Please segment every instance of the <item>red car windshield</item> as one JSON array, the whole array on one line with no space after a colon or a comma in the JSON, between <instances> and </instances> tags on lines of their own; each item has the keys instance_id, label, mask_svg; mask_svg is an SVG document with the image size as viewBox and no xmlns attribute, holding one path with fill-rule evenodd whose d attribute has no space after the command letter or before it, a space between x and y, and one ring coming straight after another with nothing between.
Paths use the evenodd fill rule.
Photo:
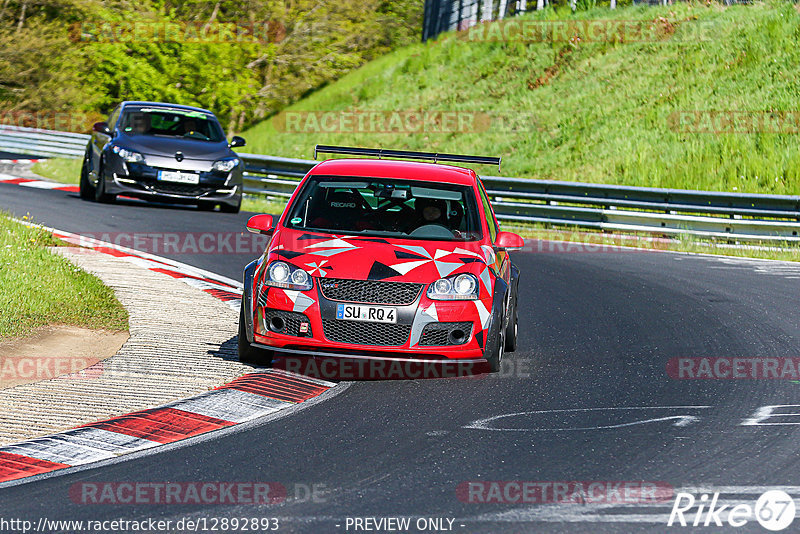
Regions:
<instances>
[{"instance_id":1,"label":"red car windshield","mask_svg":"<svg viewBox=\"0 0 800 534\"><path fill-rule=\"evenodd\" d=\"M421 239L449 241L470 241L481 239L481 228L478 209L472 188L467 186L406 180L371 178L349 178L312 176L307 181L302 191L290 209L285 225L289 228L362 235L371 235L394 238Z\"/></svg>"}]
</instances>

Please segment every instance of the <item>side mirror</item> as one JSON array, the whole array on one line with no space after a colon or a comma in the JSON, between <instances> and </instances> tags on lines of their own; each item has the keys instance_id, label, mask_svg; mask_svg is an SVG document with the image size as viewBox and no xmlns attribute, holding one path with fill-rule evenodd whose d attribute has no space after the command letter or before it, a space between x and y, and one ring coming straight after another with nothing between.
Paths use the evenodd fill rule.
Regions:
<instances>
[{"instance_id":1,"label":"side mirror","mask_svg":"<svg viewBox=\"0 0 800 534\"><path fill-rule=\"evenodd\" d=\"M229 147L233 148L234 147L241 147L246 145L246 143L245 139L239 136L233 136L230 143L229 142Z\"/></svg>"},{"instance_id":2,"label":"side mirror","mask_svg":"<svg viewBox=\"0 0 800 534\"><path fill-rule=\"evenodd\" d=\"M266 214L252 216L248 221L246 227L249 232L258 234L271 235L273 231L273 219L272 215Z\"/></svg>"},{"instance_id":3,"label":"side mirror","mask_svg":"<svg viewBox=\"0 0 800 534\"><path fill-rule=\"evenodd\" d=\"M106 135L110 135L111 131L109 125L105 122L96 122L93 126L92 130L96 132L101 133Z\"/></svg>"},{"instance_id":4,"label":"side mirror","mask_svg":"<svg viewBox=\"0 0 800 534\"><path fill-rule=\"evenodd\" d=\"M495 243L495 247L510 250L516 250L524 248L524 239L515 233L507 232L499 232L496 237Z\"/></svg>"}]
</instances>

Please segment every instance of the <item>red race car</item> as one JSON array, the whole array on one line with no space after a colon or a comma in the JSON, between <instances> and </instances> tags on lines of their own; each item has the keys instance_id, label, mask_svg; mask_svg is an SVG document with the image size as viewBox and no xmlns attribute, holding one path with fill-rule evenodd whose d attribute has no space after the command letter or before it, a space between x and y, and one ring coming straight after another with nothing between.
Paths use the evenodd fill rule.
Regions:
<instances>
[{"instance_id":1,"label":"red race car","mask_svg":"<svg viewBox=\"0 0 800 534\"><path fill-rule=\"evenodd\" d=\"M519 271L506 251L523 247L521 236L500 230L483 185L473 170L435 163L439 161L499 164L499 158L317 145L314 151L372 157L327 160L313 167L300 183L276 224L270 215L256 215L249 220L247 230L272 236L262 257L245 267L238 349L240 360L247 362L270 361L275 352L304 356L393 359L424 361L488 362L491 371L498 371L505 351L516 350ZM434 163L408 162L399 159L429 159Z\"/></svg>"}]
</instances>

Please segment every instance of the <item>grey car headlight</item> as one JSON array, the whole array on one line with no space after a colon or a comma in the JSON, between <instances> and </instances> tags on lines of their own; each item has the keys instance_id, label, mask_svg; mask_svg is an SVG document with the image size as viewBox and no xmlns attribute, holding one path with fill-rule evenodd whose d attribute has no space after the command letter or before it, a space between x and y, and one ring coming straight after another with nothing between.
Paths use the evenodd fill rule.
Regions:
<instances>
[{"instance_id":1,"label":"grey car headlight","mask_svg":"<svg viewBox=\"0 0 800 534\"><path fill-rule=\"evenodd\" d=\"M225 172L229 172L235 168L239 164L240 160L237 158L228 158L224 159L215 161L212 165L212 170L216 171Z\"/></svg>"},{"instance_id":2,"label":"grey car headlight","mask_svg":"<svg viewBox=\"0 0 800 534\"><path fill-rule=\"evenodd\" d=\"M144 163L145 161L144 157L141 153L120 147L115 145L112 149L112 151L120 156L125 162L134 163Z\"/></svg>"}]
</instances>

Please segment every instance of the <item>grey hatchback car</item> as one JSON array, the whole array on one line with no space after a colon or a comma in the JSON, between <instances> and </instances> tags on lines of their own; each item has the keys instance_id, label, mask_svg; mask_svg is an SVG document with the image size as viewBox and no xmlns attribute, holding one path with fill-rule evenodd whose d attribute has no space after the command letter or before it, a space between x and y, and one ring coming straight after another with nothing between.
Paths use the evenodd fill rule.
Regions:
<instances>
[{"instance_id":1,"label":"grey hatchback car","mask_svg":"<svg viewBox=\"0 0 800 534\"><path fill-rule=\"evenodd\" d=\"M234 136L229 144L219 122L212 112L199 108L167 103L128 101L120 103L112 112L107 122L95 123L83 160L80 179L80 198L102 202L114 202L119 195L143 199L195 204L202 209L213 209L218 205L223 212L238 212L242 202L244 164L232 148L246 145L243 138Z\"/></svg>"}]
</instances>

